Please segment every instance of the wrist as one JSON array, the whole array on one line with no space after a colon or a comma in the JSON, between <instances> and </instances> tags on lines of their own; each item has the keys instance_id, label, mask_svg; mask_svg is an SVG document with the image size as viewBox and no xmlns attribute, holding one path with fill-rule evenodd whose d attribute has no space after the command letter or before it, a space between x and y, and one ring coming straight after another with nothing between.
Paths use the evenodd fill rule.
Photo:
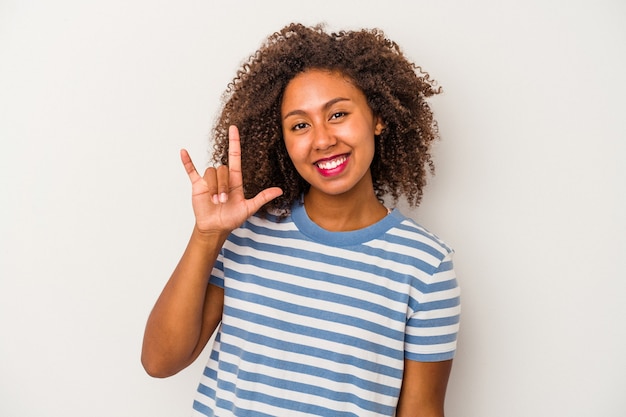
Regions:
<instances>
[{"instance_id":1,"label":"wrist","mask_svg":"<svg viewBox=\"0 0 626 417\"><path fill-rule=\"evenodd\" d=\"M221 247L228 237L230 233L229 231L201 231L195 224L194 227L191 238L192 240L204 245L214 246Z\"/></svg>"}]
</instances>

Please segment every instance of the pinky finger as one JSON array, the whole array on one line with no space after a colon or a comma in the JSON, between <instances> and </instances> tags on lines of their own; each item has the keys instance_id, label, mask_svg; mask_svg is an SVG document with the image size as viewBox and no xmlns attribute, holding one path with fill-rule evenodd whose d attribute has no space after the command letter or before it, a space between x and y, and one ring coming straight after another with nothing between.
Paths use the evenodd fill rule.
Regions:
<instances>
[{"instance_id":1,"label":"pinky finger","mask_svg":"<svg viewBox=\"0 0 626 417\"><path fill-rule=\"evenodd\" d=\"M196 169L187 150L185 149L181 149L180 154L181 160L190 179L193 184L197 179L201 178Z\"/></svg>"}]
</instances>

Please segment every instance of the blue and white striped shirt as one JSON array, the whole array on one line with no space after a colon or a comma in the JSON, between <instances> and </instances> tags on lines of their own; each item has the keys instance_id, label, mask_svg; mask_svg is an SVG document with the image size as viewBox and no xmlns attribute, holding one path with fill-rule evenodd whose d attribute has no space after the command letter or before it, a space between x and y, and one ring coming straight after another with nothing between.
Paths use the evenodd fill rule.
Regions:
<instances>
[{"instance_id":1,"label":"blue and white striped shirt","mask_svg":"<svg viewBox=\"0 0 626 417\"><path fill-rule=\"evenodd\" d=\"M225 288L223 317L194 402L194 416L359 416L393 416L400 392L404 358L419 361L438 361L451 359L455 353L460 311L459 289L452 265L452 250L437 238L396 210L374 225L353 232L329 232L314 224L308 217L302 205L296 203L287 219L252 217L240 228L233 232L223 247L212 274L211 283Z\"/></svg>"}]
</instances>

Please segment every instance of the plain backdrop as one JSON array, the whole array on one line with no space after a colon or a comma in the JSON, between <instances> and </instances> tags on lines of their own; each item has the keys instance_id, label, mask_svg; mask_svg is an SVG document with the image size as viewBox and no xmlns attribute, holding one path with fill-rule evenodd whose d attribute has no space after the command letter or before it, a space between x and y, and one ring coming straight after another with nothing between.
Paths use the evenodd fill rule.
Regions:
<instances>
[{"instance_id":1,"label":"plain backdrop","mask_svg":"<svg viewBox=\"0 0 626 417\"><path fill-rule=\"evenodd\" d=\"M200 167L209 161L210 130L220 105L220 96L240 64L269 34L294 20L310 25L325 21L331 30L380 27L443 86L445 93L431 100L443 135L434 150L438 170L419 209L405 211L456 249L456 268L463 290L462 330L447 399L448 417L626 416L626 318L625 191L626 3L620 0L432 1L310 1L0 0L0 416L187 416L206 355L180 374L163 381L146 376L139 361L143 329L148 313L183 250L193 225L189 182L179 161L179 148L187 147Z\"/></svg>"}]
</instances>

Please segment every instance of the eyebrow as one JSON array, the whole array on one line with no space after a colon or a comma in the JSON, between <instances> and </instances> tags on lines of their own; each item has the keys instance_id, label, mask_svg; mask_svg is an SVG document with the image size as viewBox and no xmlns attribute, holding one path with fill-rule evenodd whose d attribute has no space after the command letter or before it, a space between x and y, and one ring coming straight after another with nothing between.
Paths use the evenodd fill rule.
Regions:
<instances>
[{"instance_id":1,"label":"eyebrow","mask_svg":"<svg viewBox=\"0 0 626 417\"><path fill-rule=\"evenodd\" d=\"M323 110L327 110L335 104L342 101L352 101L348 98L340 97L338 97L329 101L322 106ZM302 115L307 113L303 110L296 109L296 110L291 111L284 116L283 119L284 120L291 116L298 115Z\"/></svg>"}]
</instances>

